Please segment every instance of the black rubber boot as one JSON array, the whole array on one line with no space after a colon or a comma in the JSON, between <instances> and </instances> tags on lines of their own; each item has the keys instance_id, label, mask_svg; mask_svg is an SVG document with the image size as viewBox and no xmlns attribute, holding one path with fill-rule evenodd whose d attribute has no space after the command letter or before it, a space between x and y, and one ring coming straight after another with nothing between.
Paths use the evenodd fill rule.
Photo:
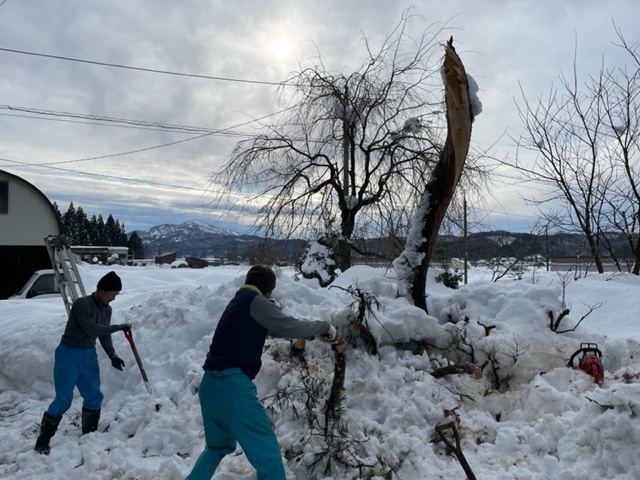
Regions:
<instances>
[{"instance_id":1,"label":"black rubber boot","mask_svg":"<svg viewBox=\"0 0 640 480\"><path fill-rule=\"evenodd\" d=\"M87 409L83 407L82 410L82 435L93 432L97 430L100 417L101 409L95 410Z\"/></svg>"},{"instance_id":2,"label":"black rubber boot","mask_svg":"<svg viewBox=\"0 0 640 480\"><path fill-rule=\"evenodd\" d=\"M43 415L39 433L34 450L38 453L46 455L50 454L50 446L49 444L50 440L55 434L62 418L62 416L53 416L45 412Z\"/></svg>"}]
</instances>

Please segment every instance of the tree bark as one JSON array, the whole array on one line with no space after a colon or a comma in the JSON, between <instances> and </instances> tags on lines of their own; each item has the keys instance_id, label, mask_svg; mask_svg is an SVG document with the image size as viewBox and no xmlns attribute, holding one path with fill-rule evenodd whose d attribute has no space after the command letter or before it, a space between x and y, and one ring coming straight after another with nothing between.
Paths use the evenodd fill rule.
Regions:
<instances>
[{"instance_id":1,"label":"tree bark","mask_svg":"<svg viewBox=\"0 0 640 480\"><path fill-rule=\"evenodd\" d=\"M394 263L403 272L410 272L409 278L398 278L399 283L404 282L404 286L400 285L401 293L411 299L415 305L427 311L425 294L427 273L433 250L440 226L452 199L463 169L469 149L472 119L468 82L464 67L453 46L451 37L446 46L443 66L445 85L445 99L448 131L446 141L431 179L426 186L417 212L413 222L405 250Z\"/></svg>"}]
</instances>

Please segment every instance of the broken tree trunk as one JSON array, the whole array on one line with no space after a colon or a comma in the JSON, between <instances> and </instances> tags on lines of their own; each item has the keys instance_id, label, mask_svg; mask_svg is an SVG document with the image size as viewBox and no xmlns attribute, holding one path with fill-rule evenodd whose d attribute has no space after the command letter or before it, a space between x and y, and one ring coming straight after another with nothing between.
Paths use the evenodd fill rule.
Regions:
<instances>
[{"instance_id":1,"label":"broken tree trunk","mask_svg":"<svg viewBox=\"0 0 640 480\"><path fill-rule=\"evenodd\" d=\"M396 269L400 294L412 300L413 304L427 311L425 293L427 272L433 249L441 223L450 204L463 169L469 149L471 134L472 115L468 81L464 67L453 46L453 37L446 44L443 65L443 75L445 83L445 97L447 121L447 137L432 176L426 187L413 220L403 253L393 262Z\"/></svg>"}]
</instances>

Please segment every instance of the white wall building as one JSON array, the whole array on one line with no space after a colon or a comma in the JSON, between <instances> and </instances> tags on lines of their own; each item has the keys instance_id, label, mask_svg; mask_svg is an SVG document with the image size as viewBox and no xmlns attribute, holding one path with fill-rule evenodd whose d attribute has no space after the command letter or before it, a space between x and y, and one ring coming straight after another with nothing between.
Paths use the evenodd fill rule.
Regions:
<instances>
[{"instance_id":1,"label":"white wall building","mask_svg":"<svg viewBox=\"0 0 640 480\"><path fill-rule=\"evenodd\" d=\"M37 269L52 268L44 241L45 236L62 234L61 221L52 203L37 187L20 177L0 169L0 300L5 298L18 291Z\"/></svg>"}]
</instances>

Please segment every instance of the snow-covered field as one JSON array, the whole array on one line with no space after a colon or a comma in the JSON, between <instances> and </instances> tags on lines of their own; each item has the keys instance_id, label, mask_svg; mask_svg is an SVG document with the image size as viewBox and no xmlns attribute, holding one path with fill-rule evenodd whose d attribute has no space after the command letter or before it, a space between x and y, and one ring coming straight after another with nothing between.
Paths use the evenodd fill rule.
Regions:
<instances>
[{"instance_id":1,"label":"snow-covered field","mask_svg":"<svg viewBox=\"0 0 640 480\"><path fill-rule=\"evenodd\" d=\"M368 317L368 326L379 344L377 356L355 347L348 351L342 418L342 442L325 440L323 432L285 406L272 416L290 479L346 479L365 478L413 480L465 478L461 465L434 434L436 425L456 419L464 455L478 480L582 479L637 479L640 468L640 278L628 275L593 275L575 280L569 274L565 295L572 312L561 322L561 329L573 327L590 309L596 307L573 332L558 334L549 329L549 312L556 316L561 309L560 275L551 272L529 271L522 280L505 279L492 284L489 270L470 269L470 283L456 292L434 282L434 268L427 283L430 316L396 296L395 272L361 266L345 271L330 288L321 288L312 280L295 281L291 269L277 270L278 286L273 294L287 312L295 316L331 321L344 331L354 298L345 290L352 285L375 296L381 307ZM127 364L123 373L114 369L98 345L104 400L99 431L81 437L78 421L82 401L78 396L51 442L51 454L45 457L32 452L40 419L53 397L52 370L54 353L67 319L61 299L0 300L0 479L164 479L183 479L205 444L196 392L202 373L201 367L220 313L241 283L248 267L211 267L199 270L150 267L113 267L123 280L124 288L114 303L114 323L132 322L134 338L155 394L148 394L125 336L114 333L114 347ZM319 425L324 425L323 406L333 378L334 354L327 344L309 341L306 349L307 371L289 357L289 341L269 339L256 385L265 405L274 406L275 395L304 385L302 373L321 383L320 397L313 407ZM439 350L452 343L454 337L480 366L488 360L482 380L464 374L434 378L430 372L447 363ZM603 354L605 381L600 387L582 370L566 368L566 362L582 342L596 342ZM214 479L254 480L255 472L239 451L223 460ZM80 270L88 291L108 269L82 264ZM426 341L431 354L415 354L391 345L411 339ZM324 473L322 452L330 447L343 458L330 460L331 473ZM304 411L302 400L290 397L297 407ZM320 457L320 466L313 471L309 465ZM491 381L496 371L501 384Z\"/></svg>"}]
</instances>

